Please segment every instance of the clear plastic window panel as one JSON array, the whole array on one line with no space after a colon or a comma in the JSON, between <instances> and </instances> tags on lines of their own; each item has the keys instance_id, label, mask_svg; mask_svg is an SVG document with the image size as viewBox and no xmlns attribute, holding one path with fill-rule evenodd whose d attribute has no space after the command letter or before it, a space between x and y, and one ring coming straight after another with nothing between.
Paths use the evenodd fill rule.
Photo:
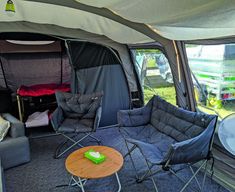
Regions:
<instances>
[{"instance_id":1,"label":"clear plastic window panel","mask_svg":"<svg viewBox=\"0 0 235 192\"><path fill-rule=\"evenodd\" d=\"M222 119L231 114L235 112L235 44L204 45L195 45L189 44L186 46L186 50L190 68L192 73L195 95L199 110L209 113L218 115L220 119Z\"/></svg>"},{"instance_id":2,"label":"clear plastic window panel","mask_svg":"<svg viewBox=\"0 0 235 192\"><path fill-rule=\"evenodd\" d=\"M172 75L168 60L165 56L160 50L156 49L133 49L132 51L133 57L135 61L135 64L143 90L145 103L146 103L150 100L153 95L158 95L162 97L162 98L175 105L176 105L176 96L174 84Z\"/></svg>"}]
</instances>

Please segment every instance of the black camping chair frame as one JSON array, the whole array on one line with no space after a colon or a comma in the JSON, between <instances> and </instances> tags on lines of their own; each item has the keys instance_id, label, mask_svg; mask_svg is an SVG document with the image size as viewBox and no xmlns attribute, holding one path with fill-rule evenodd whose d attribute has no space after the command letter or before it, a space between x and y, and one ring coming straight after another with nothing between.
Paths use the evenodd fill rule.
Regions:
<instances>
[{"instance_id":1,"label":"black camping chair frame","mask_svg":"<svg viewBox=\"0 0 235 192\"><path fill-rule=\"evenodd\" d=\"M136 182L139 183L149 178L150 178L153 184L155 191L158 192L157 184L156 183L153 177L156 174L162 171L168 171L178 178L185 185L178 191L182 192L188 187L193 191L199 192L198 191L202 192L204 188L208 166L208 164L209 160L213 159L212 153L210 151L210 155L208 159L203 160L199 161L202 163L199 165L197 165L197 168L195 172L193 168L194 164L187 164L187 166L190 170L192 174L192 175L188 181L186 181L177 174L177 172L182 170L183 169L175 170L169 165L169 161L168 161L163 165L161 165L151 164L145 157L141 152L141 150L139 150L146 163L147 169L144 174L140 176L135 165L132 155L132 152L139 148L134 144L130 147L128 142L125 139L126 148L127 146L128 151L124 156L125 159L128 155L130 157L131 163L134 169L136 177ZM203 179L201 183L201 185L199 182L197 178L197 174L202 170L204 171L203 175ZM188 185L193 181L194 178L196 182L198 187L198 190L193 188ZM159 169L153 171L152 168L157 166L158 168Z\"/></svg>"},{"instance_id":2,"label":"black camping chair frame","mask_svg":"<svg viewBox=\"0 0 235 192\"><path fill-rule=\"evenodd\" d=\"M99 145L101 144L101 140L100 140L94 136L93 136L91 132L87 132L89 133L84 133L83 132L84 136L80 138L77 140L76 140L78 135L72 135L70 136L69 134L61 133L57 133L65 137L67 140L59 145L56 150L54 156L55 159L59 158L66 153L76 146L83 147L84 147L81 143L83 140L89 137L96 141ZM68 142L72 142L73 143L62 151L61 150ZM83 133L79 133L80 136Z\"/></svg>"}]
</instances>

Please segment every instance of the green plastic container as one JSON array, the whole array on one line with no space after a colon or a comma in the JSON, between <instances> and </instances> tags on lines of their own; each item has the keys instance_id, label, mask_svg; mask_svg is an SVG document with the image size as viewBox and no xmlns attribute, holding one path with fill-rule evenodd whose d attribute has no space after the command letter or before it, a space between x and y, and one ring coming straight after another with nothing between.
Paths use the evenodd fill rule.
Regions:
<instances>
[{"instance_id":1,"label":"green plastic container","mask_svg":"<svg viewBox=\"0 0 235 192\"><path fill-rule=\"evenodd\" d=\"M100 153L95 151L96 150L91 149L86 152L84 154L85 157L93 162L93 163L98 164L99 164L105 161L106 157L105 155L101 154Z\"/></svg>"}]
</instances>

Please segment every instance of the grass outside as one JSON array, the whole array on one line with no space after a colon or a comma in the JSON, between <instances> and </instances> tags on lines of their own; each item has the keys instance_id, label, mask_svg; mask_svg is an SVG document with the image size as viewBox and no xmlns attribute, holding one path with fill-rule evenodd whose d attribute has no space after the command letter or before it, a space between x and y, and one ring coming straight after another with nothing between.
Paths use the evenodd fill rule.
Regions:
<instances>
[{"instance_id":1,"label":"grass outside","mask_svg":"<svg viewBox=\"0 0 235 192\"><path fill-rule=\"evenodd\" d=\"M148 83L150 87L154 83L158 82L158 88L151 88L147 86L144 87L144 98L145 104L151 99L153 95L158 95L169 102L174 105L176 105L176 95L174 86L168 87L162 87L162 86L158 80L160 80L152 77L160 75L155 73L159 72L156 70L157 66L156 62L155 57L152 56L155 54L159 54L159 50L153 49L149 49L147 50L139 50L139 52L143 54L143 53L147 56L149 53L149 57L147 57L147 69L149 69L147 75L149 78L151 83ZM229 101L223 102L222 107L220 105L220 108L216 108L216 106L210 105L205 106L200 104L197 106L200 111L211 114L216 114L222 119L232 113L235 113L235 100L233 101ZM153 68L156 68L154 71Z\"/></svg>"},{"instance_id":2,"label":"grass outside","mask_svg":"<svg viewBox=\"0 0 235 192\"><path fill-rule=\"evenodd\" d=\"M235 113L235 101L227 101L229 102L224 102L222 108L218 109L210 106L204 106L199 104L198 107L198 109L206 113L211 114L215 114L219 116L219 118L223 119L224 118L229 115L233 113Z\"/></svg>"},{"instance_id":3,"label":"grass outside","mask_svg":"<svg viewBox=\"0 0 235 192\"><path fill-rule=\"evenodd\" d=\"M176 105L176 95L174 86L170 87L166 87L156 88L151 88L151 89L147 87L144 88L144 96L145 104L151 99L153 95L158 95L170 103L174 105Z\"/></svg>"},{"instance_id":4,"label":"grass outside","mask_svg":"<svg viewBox=\"0 0 235 192\"><path fill-rule=\"evenodd\" d=\"M151 59L153 58L149 59L148 58L147 64L147 68L153 68L157 67L155 59Z\"/></svg>"},{"instance_id":5,"label":"grass outside","mask_svg":"<svg viewBox=\"0 0 235 192\"><path fill-rule=\"evenodd\" d=\"M145 87L144 90L144 96L145 104L150 100L153 95L158 95L170 103L174 105L176 105L176 95L174 86L170 86L172 87L167 87L153 88ZM224 102L222 108L218 109L214 108L210 106L206 106L200 105L197 106L199 110L209 114L216 114L222 119L231 114L231 113L235 113L235 101L226 101L228 102Z\"/></svg>"}]
</instances>

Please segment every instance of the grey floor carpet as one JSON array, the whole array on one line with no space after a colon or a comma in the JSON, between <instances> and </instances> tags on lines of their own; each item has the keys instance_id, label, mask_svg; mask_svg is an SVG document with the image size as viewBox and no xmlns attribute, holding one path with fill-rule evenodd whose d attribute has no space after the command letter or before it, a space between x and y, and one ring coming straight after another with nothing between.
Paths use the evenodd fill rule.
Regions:
<instances>
[{"instance_id":1,"label":"grey floor carpet","mask_svg":"<svg viewBox=\"0 0 235 192\"><path fill-rule=\"evenodd\" d=\"M63 140L62 136L53 136L55 137L50 137L38 139L30 139L31 153L31 162L8 170L5 172L6 178L6 186L8 192L48 192L46 191L59 192L66 191L71 192L80 191L80 189L76 187L71 187L65 186L68 184L70 176L66 171L64 163L66 156L60 159L53 159L53 154L59 143ZM122 186L122 192L150 192L154 190L151 180L147 180L141 183L135 183L135 175L129 158L126 158L123 168L119 171L119 175ZM100 138L104 145L110 146L125 154L126 150L123 140L116 128L110 128L97 131L96 136ZM86 192L111 192L117 190L117 185L115 177L111 176L106 178L94 180L90 180L86 183L85 188ZM170 192L177 191L182 187L182 183L175 177L167 172L162 172L154 177L160 192ZM228 191L208 177L206 180L205 189L206 192L226 192ZM134 155L135 161L140 172L144 172L145 165L141 156L137 151ZM182 177L188 178L190 173L187 169L181 173ZM186 191L191 192L192 188L196 188L196 184L192 183ZM96 144L91 141L87 140L82 144L87 145ZM199 182L202 178L202 173L199 177Z\"/></svg>"}]
</instances>

